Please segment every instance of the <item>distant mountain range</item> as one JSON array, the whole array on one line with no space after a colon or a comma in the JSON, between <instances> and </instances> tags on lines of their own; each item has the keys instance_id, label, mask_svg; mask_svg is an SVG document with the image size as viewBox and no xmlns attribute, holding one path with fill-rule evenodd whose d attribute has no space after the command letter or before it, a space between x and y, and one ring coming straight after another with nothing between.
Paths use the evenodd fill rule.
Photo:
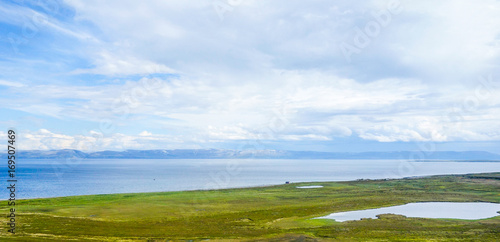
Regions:
<instances>
[{"instance_id":1,"label":"distant mountain range","mask_svg":"<svg viewBox=\"0 0 500 242\"><path fill-rule=\"evenodd\" d=\"M275 150L250 150L246 151L215 149L187 149L165 150L136 150L114 151L84 152L77 150L66 149L62 150L57 150L43 151L39 150L23 151L18 153L18 158L31 159L57 159L78 158L101 159L245 159L249 158L260 159L389 159L420 160L424 161L437 159L442 160L461 160L484 161L496 160L500 162L500 155L482 151L466 151L462 152L448 151L437 151L428 153L408 151L388 152L362 152L358 153L338 152L291 151Z\"/></svg>"}]
</instances>

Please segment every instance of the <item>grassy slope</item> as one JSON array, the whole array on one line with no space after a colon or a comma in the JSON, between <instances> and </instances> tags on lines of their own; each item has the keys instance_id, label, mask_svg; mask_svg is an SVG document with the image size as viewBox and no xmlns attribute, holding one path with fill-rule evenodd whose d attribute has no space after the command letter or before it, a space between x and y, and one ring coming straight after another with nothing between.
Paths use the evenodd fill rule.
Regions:
<instances>
[{"instance_id":1,"label":"grassy slope","mask_svg":"<svg viewBox=\"0 0 500 242\"><path fill-rule=\"evenodd\" d=\"M24 241L29 240L49 241L74 239L99 241L104 240L153 240L163 241L167 239L235 239L288 241L296 239L300 241L317 240L384 240L388 238L395 240L421 240L426 239L441 240L454 239L467 241L478 240L500 240L500 216L489 219L476 221L405 218L401 216L384 216L380 219L338 223L331 220L308 220L311 218L335 212L382 207L420 201L483 201L500 203L500 173L469 176L443 176L404 180L302 183L299 185L324 185L319 189L297 189L295 184L265 187L208 191L199 191L81 196L45 199L21 200L17 207L18 233L14 236L7 234L4 228L0 235L0 240L4 239ZM0 205L1 213L7 214L6 201ZM6 224L6 217L2 216L2 224Z\"/></svg>"}]
</instances>

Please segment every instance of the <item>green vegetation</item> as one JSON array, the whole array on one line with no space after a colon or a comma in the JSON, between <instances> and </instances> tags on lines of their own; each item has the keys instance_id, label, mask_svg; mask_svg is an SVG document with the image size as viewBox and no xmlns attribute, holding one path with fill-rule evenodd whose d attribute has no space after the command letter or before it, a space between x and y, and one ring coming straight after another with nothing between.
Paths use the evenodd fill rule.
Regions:
<instances>
[{"instance_id":1,"label":"green vegetation","mask_svg":"<svg viewBox=\"0 0 500 242\"><path fill-rule=\"evenodd\" d=\"M339 223L331 220L309 219L335 212L365 209L404 204L412 202L437 201L470 202L479 201L500 203L500 173L476 175L438 176L414 179L384 180L369 180L346 182L329 182L299 183L275 186L224 190L78 196L44 199L19 200L17 208L17 232L14 236L7 233L5 215L1 220L4 227L0 235L0 240L19 241L149 241L184 240L263 241L416 241L426 240L441 241L445 240L468 241L500 241L500 216L482 220L464 220L408 218L396 215L384 215L379 219L371 219ZM323 185L318 189L297 189L296 186ZM1 213L7 214L7 203L3 202L0 207Z\"/></svg>"}]
</instances>

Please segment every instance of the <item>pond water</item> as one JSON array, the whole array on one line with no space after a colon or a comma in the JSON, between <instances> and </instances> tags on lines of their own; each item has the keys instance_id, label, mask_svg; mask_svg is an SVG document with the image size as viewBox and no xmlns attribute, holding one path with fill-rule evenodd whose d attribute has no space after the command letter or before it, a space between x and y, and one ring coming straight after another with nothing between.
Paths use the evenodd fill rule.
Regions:
<instances>
[{"instance_id":1,"label":"pond water","mask_svg":"<svg viewBox=\"0 0 500 242\"><path fill-rule=\"evenodd\" d=\"M321 188L324 186L318 185L312 185L310 186L298 186L295 188L304 189L310 189L317 188Z\"/></svg>"},{"instance_id":2,"label":"pond water","mask_svg":"<svg viewBox=\"0 0 500 242\"><path fill-rule=\"evenodd\" d=\"M385 214L394 214L403 215L407 217L430 218L440 218L461 219L472 220L489 218L499 216L500 204L479 202L458 203L452 202L424 202L420 203L412 203L396 206L373 209L334 213L316 219L333 219L338 222L342 222L352 220L359 220L363 218L370 218L377 219L376 215Z\"/></svg>"}]
</instances>

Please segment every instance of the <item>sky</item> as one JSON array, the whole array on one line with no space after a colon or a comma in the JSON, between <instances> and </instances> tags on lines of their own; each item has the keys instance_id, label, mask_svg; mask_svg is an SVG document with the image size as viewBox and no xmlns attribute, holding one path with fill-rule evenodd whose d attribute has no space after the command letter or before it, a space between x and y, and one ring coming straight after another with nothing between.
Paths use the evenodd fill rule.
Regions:
<instances>
[{"instance_id":1,"label":"sky","mask_svg":"<svg viewBox=\"0 0 500 242\"><path fill-rule=\"evenodd\" d=\"M87 151L141 149L265 149L361 152L365 151L434 150L476 150L500 153L500 0L468 1L453 0L433 1L375 0L370 1L292 0L257 1L253 0L184 0L156 1L108 0L26 1L19 0L0 2L0 127L0 139L5 142L9 127L18 133L18 148L26 150L75 149Z\"/></svg>"}]
</instances>

